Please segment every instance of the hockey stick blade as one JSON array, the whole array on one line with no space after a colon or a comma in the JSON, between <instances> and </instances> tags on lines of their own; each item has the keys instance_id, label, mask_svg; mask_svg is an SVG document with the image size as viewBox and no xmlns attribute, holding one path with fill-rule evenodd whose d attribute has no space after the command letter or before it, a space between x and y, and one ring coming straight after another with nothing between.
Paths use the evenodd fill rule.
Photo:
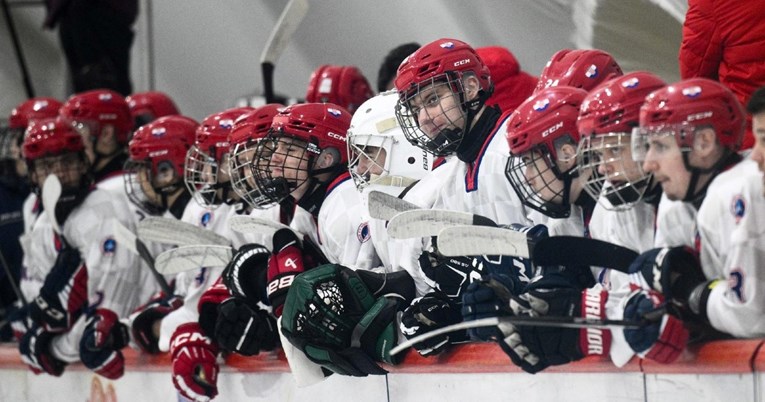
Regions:
<instances>
[{"instance_id":1,"label":"hockey stick blade","mask_svg":"<svg viewBox=\"0 0 765 402\"><path fill-rule=\"evenodd\" d=\"M536 266L560 265L564 266L579 265L600 267L613 269L620 272L628 273L629 267L639 254L631 249L607 242L589 238L570 236L553 236L537 242L533 250L532 260Z\"/></svg>"},{"instance_id":2,"label":"hockey stick blade","mask_svg":"<svg viewBox=\"0 0 765 402\"><path fill-rule=\"evenodd\" d=\"M159 273L167 275L198 269L202 267L221 267L227 265L231 259L233 254L232 248L227 246L201 246L196 245L192 246L183 246L165 251L156 258L156 268Z\"/></svg>"},{"instance_id":3,"label":"hockey stick blade","mask_svg":"<svg viewBox=\"0 0 765 402\"><path fill-rule=\"evenodd\" d=\"M155 261L145 244L133 233L121 223L115 219L113 222L113 234L118 245L123 245L127 249L140 257L146 264L162 290L168 295L173 294L172 289L162 275L156 270Z\"/></svg>"},{"instance_id":4,"label":"hockey stick blade","mask_svg":"<svg viewBox=\"0 0 765 402\"><path fill-rule=\"evenodd\" d=\"M192 245L215 245L228 246L231 242L224 237L210 230L185 222L174 219L159 217L148 217L138 223L137 228L137 236L144 241L148 241L179 246Z\"/></svg>"},{"instance_id":5,"label":"hockey stick blade","mask_svg":"<svg viewBox=\"0 0 765 402\"><path fill-rule=\"evenodd\" d=\"M530 258L530 252L527 235L517 231L496 227L474 226L454 226L445 228L438 233L438 251L446 256L504 255L525 258Z\"/></svg>"},{"instance_id":6,"label":"hockey stick blade","mask_svg":"<svg viewBox=\"0 0 765 402\"><path fill-rule=\"evenodd\" d=\"M274 103L273 75L276 62L285 49L290 39L306 15L309 7L308 0L290 0L285 7L267 41L260 58L265 99L266 103Z\"/></svg>"},{"instance_id":7,"label":"hockey stick blade","mask_svg":"<svg viewBox=\"0 0 765 402\"><path fill-rule=\"evenodd\" d=\"M507 316L503 317L492 317L458 323L448 326L417 336L399 344L390 350L390 355L393 356L410 347L421 342L446 333L474 328L497 326L502 323L520 326L532 326L566 328L584 328L607 329L639 328L645 325L645 322L618 320L603 320L580 317L565 317L543 316L532 317L524 316Z\"/></svg>"},{"instance_id":8,"label":"hockey stick blade","mask_svg":"<svg viewBox=\"0 0 765 402\"><path fill-rule=\"evenodd\" d=\"M240 215L236 215L229 218L229 223L232 230L244 234L252 233L265 234L271 236L279 229L290 229L299 239L303 239L303 235L288 226L272 220L264 219L250 216Z\"/></svg>"},{"instance_id":9,"label":"hockey stick blade","mask_svg":"<svg viewBox=\"0 0 765 402\"><path fill-rule=\"evenodd\" d=\"M422 237L437 236L441 230L447 227L461 225L497 226L491 219L479 215L463 212L444 210L429 210L419 209L417 210L405 211L395 215L388 223L388 233L391 238L404 239Z\"/></svg>"},{"instance_id":10,"label":"hockey stick blade","mask_svg":"<svg viewBox=\"0 0 765 402\"><path fill-rule=\"evenodd\" d=\"M58 202L62 192L62 187L58 177L53 174L49 174L44 181L42 191L42 201L43 207L46 211L54 231L58 234L61 234L61 227L55 216L55 208Z\"/></svg>"},{"instance_id":11,"label":"hockey stick blade","mask_svg":"<svg viewBox=\"0 0 765 402\"><path fill-rule=\"evenodd\" d=\"M373 218L389 221L392 217L401 212L412 210L421 209L418 206L402 199L386 193L378 191L371 191L368 195L368 205L370 216Z\"/></svg>"}]
</instances>

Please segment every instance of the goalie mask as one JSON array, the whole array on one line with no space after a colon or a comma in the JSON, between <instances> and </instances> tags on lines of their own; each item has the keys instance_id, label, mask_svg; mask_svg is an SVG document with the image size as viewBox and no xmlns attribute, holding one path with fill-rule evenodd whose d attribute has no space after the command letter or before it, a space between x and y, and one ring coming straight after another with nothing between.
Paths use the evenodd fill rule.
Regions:
<instances>
[{"instance_id":1,"label":"goalie mask","mask_svg":"<svg viewBox=\"0 0 765 402\"><path fill-rule=\"evenodd\" d=\"M144 125L155 120L160 117L180 114L179 110L172 99L168 95L163 92L157 91L150 91L146 92L135 93L125 98L135 125L135 129L139 128Z\"/></svg>"},{"instance_id":2,"label":"goalie mask","mask_svg":"<svg viewBox=\"0 0 765 402\"><path fill-rule=\"evenodd\" d=\"M257 148L261 141L268 133L274 117L284 106L280 104L267 104L245 114L241 116L236 120L228 138L230 150L230 155L228 161L231 178L231 185L236 195L246 202L250 207L263 209L274 204L271 200L260 192L255 181L252 165Z\"/></svg>"},{"instance_id":3,"label":"goalie mask","mask_svg":"<svg viewBox=\"0 0 765 402\"><path fill-rule=\"evenodd\" d=\"M396 115L407 139L412 143L436 156L445 156L455 152L469 129L476 114L493 92L494 87L488 69L473 48L464 42L454 39L440 39L423 46L405 59L398 68L395 85L399 95L399 100L396 110Z\"/></svg>"},{"instance_id":4,"label":"goalie mask","mask_svg":"<svg viewBox=\"0 0 765 402\"><path fill-rule=\"evenodd\" d=\"M186 155L184 182L198 204L207 208L216 207L225 202L232 203L231 194L230 175L228 170L229 148L228 136L237 118L253 109L249 107L234 108L213 114L204 119L196 130L195 142Z\"/></svg>"},{"instance_id":5,"label":"goalie mask","mask_svg":"<svg viewBox=\"0 0 765 402\"><path fill-rule=\"evenodd\" d=\"M534 94L546 88L557 86L570 86L590 91L600 84L613 78L623 75L621 68L613 57L607 52L596 49L562 49L554 54L541 73Z\"/></svg>"},{"instance_id":6,"label":"goalie mask","mask_svg":"<svg viewBox=\"0 0 765 402\"><path fill-rule=\"evenodd\" d=\"M630 146L632 130L638 127L640 107L648 94L667 85L657 76L648 72L634 72L613 79L602 84L588 94L580 109L577 125L581 138L577 155L578 160L577 167L581 176L588 178L584 189L605 208L611 210L622 210L629 209L647 194L652 199L660 194L660 186L653 182L651 174L644 172L641 164L633 159Z\"/></svg>"},{"instance_id":7,"label":"goalie mask","mask_svg":"<svg viewBox=\"0 0 765 402\"><path fill-rule=\"evenodd\" d=\"M88 193L92 181L88 171L89 166L84 151L84 146L82 138L68 122L60 118L43 119L32 121L26 131L22 149L28 167L30 181L36 194L41 197L41 187L48 175L55 175L60 181L62 188L62 192L55 209L55 216L59 223L64 222L69 213L84 200Z\"/></svg>"},{"instance_id":8,"label":"goalie mask","mask_svg":"<svg viewBox=\"0 0 765 402\"><path fill-rule=\"evenodd\" d=\"M662 186L665 194L672 199L681 199L685 201L698 201L706 191L706 184L698 185L701 175L714 173L720 170L740 148L743 140L746 121L744 109L730 90L718 82L702 78L693 78L674 83L656 91L647 96L640 110L640 127L632 135L632 153L635 160L642 161L645 170L656 169L659 163L666 163L680 157L689 177L686 184L681 183L681 179L662 181ZM710 129L713 131L716 142L722 148L720 157L710 166L698 166L693 157L704 150L696 149L697 141L701 141L704 137L696 137ZM665 173L661 173L662 178L668 179ZM674 188L678 185L686 188Z\"/></svg>"},{"instance_id":9,"label":"goalie mask","mask_svg":"<svg viewBox=\"0 0 765 402\"><path fill-rule=\"evenodd\" d=\"M305 98L307 103L332 103L342 106L352 114L364 102L373 96L374 94L368 81L359 69L355 66L322 65L312 73Z\"/></svg>"},{"instance_id":10,"label":"goalie mask","mask_svg":"<svg viewBox=\"0 0 765 402\"><path fill-rule=\"evenodd\" d=\"M168 198L184 190L183 178L184 164L187 152L194 143L196 130L198 125L193 119L178 115L162 117L142 127L136 131L129 145L130 159L126 162L125 169L129 172L125 176L126 191L130 200L150 214L159 215L165 212L169 206Z\"/></svg>"},{"instance_id":11,"label":"goalie mask","mask_svg":"<svg viewBox=\"0 0 765 402\"><path fill-rule=\"evenodd\" d=\"M278 203L291 196L297 201L318 183L325 183L347 167L347 156L346 135L351 119L350 114L342 107L329 103L323 104L309 103L293 105L282 110L274 117L270 130L257 148L252 166L258 190L273 202Z\"/></svg>"},{"instance_id":12,"label":"goalie mask","mask_svg":"<svg viewBox=\"0 0 765 402\"><path fill-rule=\"evenodd\" d=\"M407 187L420 179L431 170L433 156L408 142L398 123L394 111L398 98L395 91L388 91L376 96L362 104L353 116L348 133L349 170L359 191L370 185Z\"/></svg>"},{"instance_id":13,"label":"goalie mask","mask_svg":"<svg viewBox=\"0 0 765 402\"><path fill-rule=\"evenodd\" d=\"M572 184L577 175L576 166L576 146L580 138L576 125L580 105L587 94L584 90L571 87L552 87L543 90L529 98L516 109L508 119L507 138L511 154L506 167L506 176L519 197L525 205L553 218L564 218L570 215Z\"/></svg>"}]
</instances>

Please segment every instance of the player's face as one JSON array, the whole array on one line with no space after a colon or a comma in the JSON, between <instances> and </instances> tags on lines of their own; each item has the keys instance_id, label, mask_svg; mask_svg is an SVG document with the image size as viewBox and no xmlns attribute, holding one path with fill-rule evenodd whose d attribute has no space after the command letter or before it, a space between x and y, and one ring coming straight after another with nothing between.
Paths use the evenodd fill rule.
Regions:
<instances>
[{"instance_id":1,"label":"player's face","mask_svg":"<svg viewBox=\"0 0 765 402\"><path fill-rule=\"evenodd\" d=\"M664 193L671 200L682 200L685 196L688 190L690 184L691 174L686 168L683 161L682 152L676 141L675 137L673 133L662 133L650 135L648 139L648 148L643 165L644 172L653 173L655 181L661 185Z\"/></svg>"},{"instance_id":2,"label":"player's face","mask_svg":"<svg viewBox=\"0 0 765 402\"><path fill-rule=\"evenodd\" d=\"M598 169L598 173L603 176L605 180L617 186L629 182L634 182L642 179L643 173L640 165L633 160L630 144L630 134L621 133L616 135L604 136L598 139L593 139L592 151L599 162Z\"/></svg>"},{"instance_id":3,"label":"player's face","mask_svg":"<svg viewBox=\"0 0 765 402\"><path fill-rule=\"evenodd\" d=\"M73 120L71 123L72 125L82 138L85 149L85 153L90 163L94 162L96 154L95 149L96 151L96 129L95 125L83 121Z\"/></svg>"},{"instance_id":4,"label":"player's face","mask_svg":"<svg viewBox=\"0 0 765 402\"><path fill-rule=\"evenodd\" d=\"M753 127L753 131L756 141L750 157L757 163L760 172L764 173L763 178L765 183L765 111L752 116Z\"/></svg>"},{"instance_id":5,"label":"player's face","mask_svg":"<svg viewBox=\"0 0 765 402\"><path fill-rule=\"evenodd\" d=\"M372 175L382 175L384 172L386 156L387 154L385 149L381 147L367 146L360 149L362 151L358 156L358 165L355 167L357 174L368 179Z\"/></svg>"},{"instance_id":6,"label":"player's face","mask_svg":"<svg viewBox=\"0 0 765 402\"><path fill-rule=\"evenodd\" d=\"M417 119L419 128L431 139L436 138L439 133L446 129L462 128L464 125L464 115L459 103L457 95L453 92L448 84L444 82L427 86L420 90L409 102L409 107L413 114Z\"/></svg>"},{"instance_id":7,"label":"player's face","mask_svg":"<svg viewBox=\"0 0 765 402\"><path fill-rule=\"evenodd\" d=\"M284 177L288 182L297 183L301 183L308 179L308 157L305 142L287 137L281 137L276 142L273 154L271 155L269 167L272 177Z\"/></svg>"},{"instance_id":8,"label":"player's face","mask_svg":"<svg viewBox=\"0 0 765 402\"><path fill-rule=\"evenodd\" d=\"M564 183L556 177L555 173L541 153L537 150L524 153L521 157L525 166L524 176L528 184L531 188L540 198L546 202L558 204L562 203L562 194L564 187Z\"/></svg>"},{"instance_id":9,"label":"player's face","mask_svg":"<svg viewBox=\"0 0 765 402\"><path fill-rule=\"evenodd\" d=\"M48 175L55 175L59 180L63 188L75 188L79 187L81 178L86 172L86 167L78 153L68 153L60 155L40 158L33 161L33 170L31 176L33 182L40 185L44 182Z\"/></svg>"}]
</instances>

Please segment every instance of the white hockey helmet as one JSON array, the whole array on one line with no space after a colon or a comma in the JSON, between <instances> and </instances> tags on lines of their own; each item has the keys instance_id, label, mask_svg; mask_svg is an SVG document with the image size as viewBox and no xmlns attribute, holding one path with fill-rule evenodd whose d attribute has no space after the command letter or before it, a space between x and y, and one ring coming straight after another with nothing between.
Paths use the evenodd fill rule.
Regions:
<instances>
[{"instance_id":1,"label":"white hockey helmet","mask_svg":"<svg viewBox=\"0 0 765 402\"><path fill-rule=\"evenodd\" d=\"M349 161L349 170L359 191L370 184L405 187L420 179L433 168L433 156L408 141L396 117L395 112L398 96L396 91L392 90L380 94L364 102L353 115L347 137Z\"/></svg>"}]
</instances>

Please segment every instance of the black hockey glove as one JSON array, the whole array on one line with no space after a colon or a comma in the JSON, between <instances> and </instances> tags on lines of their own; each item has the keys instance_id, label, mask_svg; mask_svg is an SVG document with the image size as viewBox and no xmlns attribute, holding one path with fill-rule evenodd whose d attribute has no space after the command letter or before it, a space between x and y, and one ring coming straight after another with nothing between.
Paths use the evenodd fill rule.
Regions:
<instances>
[{"instance_id":1,"label":"black hockey glove","mask_svg":"<svg viewBox=\"0 0 765 402\"><path fill-rule=\"evenodd\" d=\"M480 279L481 274L473 263L473 258L469 257L446 257L434 252L424 251L420 256L418 262L421 269L427 278L434 282L433 287L438 290L446 296L452 298L456 298L460 297L461 293L471 281Z\"/></svg>"},{"instance_id":2,"label":"black hockey glove","mask_svg":"<svg viewBox=\"0 0 765 402\"><path fill-rule=\"evenodd\" d=\"M19 350L21 358L35 374L46 373L55 376L61 376L67 364L67 363L53 356L50 349L50 345L53 339L58 334L45 331L41 326L35 326L27 331L19 344Z\"/></svg>"},{"instance_id":3,"label":"black hockey glove","mask_svg":"<svg viewBox=\"0 0 765 402\"><path fill-rule=\"evenodd\" d=\"M63 245L51 270L46 277L40 292L30 305L30 318L46 330L52 332L63 332L69 329L81 314L87 303L87 287L88 277L87 270L82 261L78 250L69 246L62 241Z\"/></svg>"},{"instance_id":4,"label":"black hockey glove","mask_svg":"<svg viewBox=\"0 0 765 402\"><path fill-rule=\"evenodd\" d=\"M226 351L233 352L246 356L256 355L262 350L272 350L279 345L279 337L275 318L267 311L258 307L252 308L244 301L235 297L231 297L222 302L219 307L218 316L215 326L215 338L221 348Z\"/></svg>"},{"instance_id":5,"label":"black hockey glove","mask_svg":"<svg viewBox=\"0 0 765 402\"><path fill-rule=\"evenodd\" d=\"M238 250L224 270L221 276L223 283L232 295L246 300L251 306L255 306L259 302L267 302L266 291L266 274L268 266L268 261L271 253L266 247L259 244L248 244L243 246Z\"/></svg>"},{"instance_id":6,"label":"black hockey glove","mask_svg":"<svg viewBox=\"0 0 765 402\"><path fill-rule=\"evenodd\" d=\"M460 313L460 303L439 292L432 292L424 296L416 299L412 303L404 312L401 319L400 328L401 332L409 339L462 321L462 317ZM431 356L439 354L447 349L451 344L464 342L468 340L467 331L455 331L428 339L412 346L423 356Z\"/></svg>"}]
</instances>

